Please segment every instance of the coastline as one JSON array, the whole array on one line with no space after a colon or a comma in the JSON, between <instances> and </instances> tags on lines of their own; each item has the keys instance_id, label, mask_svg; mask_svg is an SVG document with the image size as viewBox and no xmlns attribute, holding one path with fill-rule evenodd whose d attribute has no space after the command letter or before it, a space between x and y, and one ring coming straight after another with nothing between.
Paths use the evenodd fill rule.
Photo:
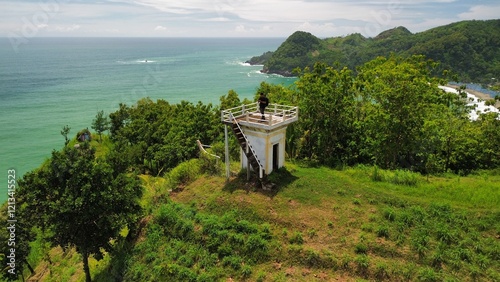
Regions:
<instances>
[{"instance_id":1,"label":"coastline","mask_svg":"<svg viewBox=\"0 0 500 282\"><path fill-rule=\"evenodd\" d=\"M489 94L483 93L479 91L468 88L466 88L465 91L466 92L470 94L475 96L475 97L484 101L490 100L493 99ZM447 84L446 87L449 87L454 89L457 90L460 86L457 85ZM500 101L497 101L495 105L495 107L499 108L500 106Z\"/></svg>"}]
</instances>

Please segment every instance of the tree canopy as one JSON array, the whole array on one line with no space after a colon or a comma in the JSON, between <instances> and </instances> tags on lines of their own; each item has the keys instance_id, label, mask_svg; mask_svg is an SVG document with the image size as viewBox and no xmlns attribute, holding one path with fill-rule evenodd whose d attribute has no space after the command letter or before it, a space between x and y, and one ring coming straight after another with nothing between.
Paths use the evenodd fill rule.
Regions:
<instances>
[{"instance_id":1,"label":"tree canopy","mask_svg":"<svg viewBox=\"0 0 500 282\"><path fill-rule=\"evenodd\" d=\"M138 202L142 194L142 188L138 180L133 176L116 171L110 164L103 159L95 159L95 149L86 142L77 147L66 147L61 151L54 151L50 160L38 170L26 174L19 183L19 198L22 209L32 226L41 228L46 234L48 239L54 246L73 247L82 255L84 272L86 273L86 280L90 281L88 258L91 254L98 259L102 257L102 251L111 251L110 240L118 237L119 232L125 227L135 223L141 209Z\"/></svg>"}]
</instances>

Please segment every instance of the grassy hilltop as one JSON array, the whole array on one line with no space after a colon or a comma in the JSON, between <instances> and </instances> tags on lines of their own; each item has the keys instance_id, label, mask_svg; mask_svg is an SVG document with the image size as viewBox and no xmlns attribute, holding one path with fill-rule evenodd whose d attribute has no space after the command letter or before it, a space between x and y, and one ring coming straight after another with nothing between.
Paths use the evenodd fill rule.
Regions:
<instances>
[{"instance_id":1,"label":"grassy hilltop","mask_svg":"<svg viewBox=\"0 0 500 282\"><path fill-rule=\"evenodd\" d=\"M498 281L500 277L500 173L494 171L479 173L466 177L451 175L427 177L405 171L387 171L372 167L362 166L340 170L289 163L286 168L270 176L277 185L274 191L264 191L233 176L227 184L224 177L204 174L200 169L201 161L197 159L184 163L162 178L141 176L146 191L142 203L146 211L136 237L131 240L118 239L116 252L99 262L91 259L92 278L96 281L197 281L332 281L338 279L345 281ZM45 255L36 241L32 258L39 260L36 277L44 281L84 281L79 255L72 250L52 249Z\"/></svg>"}]
</instances>

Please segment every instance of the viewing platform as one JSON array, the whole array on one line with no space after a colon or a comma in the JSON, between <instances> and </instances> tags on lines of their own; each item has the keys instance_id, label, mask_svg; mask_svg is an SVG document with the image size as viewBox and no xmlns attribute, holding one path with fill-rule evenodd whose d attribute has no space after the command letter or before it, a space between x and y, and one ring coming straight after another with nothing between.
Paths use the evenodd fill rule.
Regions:
<instances>
[{"instance_id":1,"label":"viewing platform","mask_svg":"<svg viewBox=\"0 0 500 282\"><path fill-rule=\"evenodd\" d=\"M262 129L267 130L273 130L285 126L298 120L298 107L275 104L270 104L265 110L264 117L265 115L265 120L261 119L261 114L259 108L258 103L252 103L221 111L221 121L226 124L230 125L233 124L233 118L242 126Z\"/></svg>"}]
</instances>

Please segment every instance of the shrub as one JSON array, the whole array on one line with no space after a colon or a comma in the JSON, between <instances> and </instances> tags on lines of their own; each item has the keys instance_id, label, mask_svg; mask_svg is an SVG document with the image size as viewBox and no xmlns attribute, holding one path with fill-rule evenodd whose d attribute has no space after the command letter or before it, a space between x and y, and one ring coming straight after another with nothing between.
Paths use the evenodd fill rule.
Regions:
<instances>
[{"instance_id":1,"label":"shrub","mask_svg":"<svg viewBox=\"0 0 500 282\"><path fill-rule=\"evenodd\" d=\"M372 181L378 182L382 182L385 181L385 176L382 170L379 169L378 166L374 166L372 175L371 176Z\"/></svg>"},{"instance_id":2,"label":"shrub","mask_svg":"<svg viewBox=\"0 0 500 282\"><path fill-rule=\"evenodd\" d=\"M293 235L289 240L290 243L293 244L303 244L304 242L303 238L302 233L297 231Z\"/></svg>"},{"instance_id":3,"label":"shrub","mask_svg":"<svg viewBox=\"0 0 500 282\"><path fill-rule=\"evenodd\" d=\"M244 265L241 270L241 274L243 278L249 278L251 276L252 272L252 268L248 265Z\"/></svg>"},{"instance_id":4,"label":"shrub","mask_svg":"<svg viewBox=\"0 0 500 282\"><path fill-rule=\"evenodd\" d=\"M308 230L308 234L309 238L313 238L313 237L317 236L317 232L316 229L313 228L313 229Z\"/></svg>"},{"instance_id":5,"label":"shrub","mask_svg":"<svg viewBox=\"0 0 500 282\"><path fill-rule=\"evenodd\" d=\"M184 162L180 164L176 167L171 170L166 176L169 183L170 189L174 189L181 185L186 185L196 179L200 172L200 164L199 160L195 159L191 159L191 160Z\"/></svg>"},{"instance_id":6,"label":"shrub","mask_svg":"<svg viewBox=\"0 0 500 282\"><path fill-rule=\"evenodd\" d=\"M428 248L429 241L429 237L426 230L418 230L412 234L411 245L413 250L416 251L420 258L423 258Z\"/></svg>"},{"instance_id":7,"label":"shrub","mask_svg":"<svg viewBox=\"0 0 500 282\"><path fill-rule=\"evenodd\" d=\"M392 222L393 221L395 221L396 217L396 211L395 213L394 209L390 208L386 208L385 210L384 208L383 214L384 218Z\"/></svg>"},{"instance_id":8,"label":"shrub","mask_svg":"<svg viewBox=\"0 0 500 282\"><path fill-rule=\"evenodd\" d=\"M395 184L402 185L412 186L416 186L418 182L418 174L410 171L402 170L396 170L393 175L391 179L391 182Z\"/></svg>"},{"instance_id":9,"label":"shrub","mask_svg":"<svg viewBox=\"0 0 500 282\"><path fill-rule=\"evenodd\" d=\"M250 235L245 243L245 247L244 248L246 253L256 261L259 261L267 257L268 251L268 246L267 241L263 239L260 235L256 234L251 234L253 235Z\"/></svg>"},{"instance_id":10,"label":"shrub","mask_svg":"<svg viewBox=\"0 0 500 282\"><path fill-rule=\"evenodd\" d=\"M350 268L350 263L352 262L352 258L348 255L347 254L343 254L342 259L341 257L340 267L345 270L349 270Z\"/></svg>"},{"instance_id":11,"label":"shrub","mask_svg":"<svg viewBox=\"0 0 500 282\"><path fill-rule=\"evenodd\" d=\"M425 267L418 272L418 277L420 281L428 281L432 282L436 281L440 281L440 279L439 277L433 269L428 267Z\"/></svg>"},{"instance_id":12,"label":"shrub","mask_svg":"<svg viewBox=\"0 0 500 282\"><path fill-rule=\"evenodd\" d=\"M387 269L387 265L385 263L381 262L377 263L377 264L375 268L375 277L379 280L385 280L389 277Z\"/></svg>"},{"instance_id":13,"label":"shrub","mask_svg":"<svg viewBox=\"0 0 500 282\"><path fill-rule=\"evenodd\" d=\"M370 263L369 258L367 255L361 254L363 255L358 255L355 260L358 272L363 275L366 275L368 271L369 265Z\"/></svg>"},{"instance_id":14,"label":"shrub","mask_svg":"<svg viewBox=\"0 0 500 282\"><path fill-rule=\"evenodd\" d=\"M436 232L436 236L437 240L444 243L448 245L452 244L456 239L456 238L455 234L446 226L444 225L439 225L437 228Z\"/></svg>"},{"instance_id":15,"label":"shrub","mask_svg":"<svg viewBox=\"0 0 500 282\"><path fill-rule=\"evenodd\" d=\"M365 244L361 243L357 243L359 244L356 244L355 249L355 253L358 254L366 254L368 250L368 248Z\"/></svg>"},{"instance_id":16,"label":"shrub","mask_svg":"<svg viewBox=\"0 0 500 282\"><path fill-rule=\"evenodd\" d=\"M310 249L305 251L305 262L307 266L312 267L319 267L321 263L321 259L320 254L313 250Z\"/></svg>"},{"instance_id":17,"label":"shrub","mask_svg":"<svg viewBox=\"0 0 500 282\"><path fill-rule=\"evenodd\" d=\"M389 238L389 228L385 225L381 226L379 226L376 231L378 237L382 237Z\"/></svg>"},{"instance_id":18,"label":"shrub","mask_svg":"<svg viewBox=\"0 0 500 282\"><path fill-rule=\"evenodd\" d=\"M242 259L238 256L227 256L223 258L222 263L223 266L230 267L235 270L239 270L241 268L242 264Z\"/></svg>"},{"instance_id":19,"label":"shrub","mask_svg":"<svg viewBox=\"0 0 500 282\"><path fill-rule=\"evenodd\" d=\"M261 271L257 274L256 282L264 282L266 279L266 273Z\"/></svg>"}]
</instances>

